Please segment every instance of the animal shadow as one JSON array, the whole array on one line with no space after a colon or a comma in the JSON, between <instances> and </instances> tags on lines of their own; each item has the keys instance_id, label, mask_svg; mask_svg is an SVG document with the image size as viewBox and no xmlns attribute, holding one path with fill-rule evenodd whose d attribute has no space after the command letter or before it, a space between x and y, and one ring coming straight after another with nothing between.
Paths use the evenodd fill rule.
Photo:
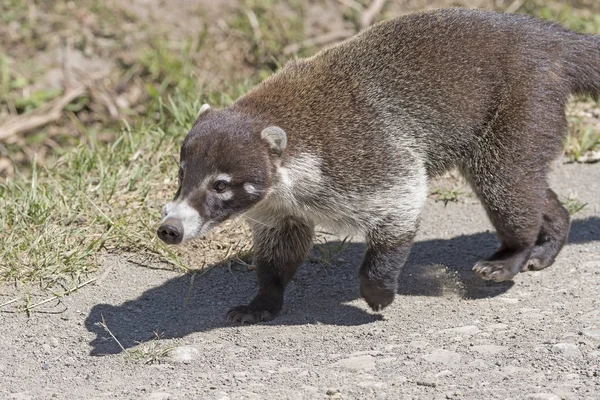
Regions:
<instances>
[{"instance_id":1,"label":"animal shadow","mask_svg":"<svg viewBox=\"0 0 600 400\"><path fill-rule=\"evenodd\" d=\"M200 277L188 275L179 276L146 291L136 298L120 305L100 304L94 306L85 321L86 328L97 336L91 342L91 355L115 354L138 344L153 338L156 332L164 338L181 338L191 333L209 331L227 326L224 316L229 308L250 301L257 289L254 273L239 265L232 271L226 268L212 268ZM359 307L349 303L359 298L357 271L365 245L351 242L332 264L326 267L317 262L306 262L288 287L283 312L274 320L265 325L280 325L323 324L349 326L367 324L382 319L381 315L369 312L366 307ZM427 240L416 243L399 282L398 294L410 296L443 296L454 295L469 299L477 299L498 296L512 287L513 282L494 283L484 281L476 277L471 270L472 264L493 252L498 244L493 233L477 233L446 239ZM572 225L569 243L581 243L600 240L600 218L593 217L583 220L575 220ZM106 328L101 325L102 321L106 322ZM120 346L111 336L119 340Z\"/></svg>"}]
</instances>

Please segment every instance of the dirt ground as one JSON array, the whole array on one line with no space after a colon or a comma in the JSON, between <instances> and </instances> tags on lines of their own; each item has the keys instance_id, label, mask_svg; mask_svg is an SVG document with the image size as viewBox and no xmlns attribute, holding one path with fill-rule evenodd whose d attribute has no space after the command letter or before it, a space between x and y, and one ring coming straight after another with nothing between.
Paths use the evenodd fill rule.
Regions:
<instances>
[{"instance_id":1,"label":"dirt ground","mask_svg":"<svg viewBox=\"0 0 600 400\"><path fill-rule=\"evenodd\" d=\"M308 261L289 286L283 312L275 321L253 326L230 326L224 317L227 310L250 299L256 289L254 274L243 268L215 268L191 281L188 275L131 264L113 255L104 259L102 282L63 299L62 305L49 307L28 317L23 314L0 314L0 367L2 399L77 399L156 399L337 398L352 399L600 399L600 185L600 165L557 164L550 181L562 198L574 192L586 206L575 215L569 242L551 269L517 275L514 283L488 284L477 279L470 270L474 262L492 252L497 243L478 201L468 196L448 205L429 199L414 250L401 278L398 299L381 314L371 313L358 295L357 270L363 249L360 242L352 242L329 268ZM161 338L147 343L157 333Z\"/></svg>"},{"instance_id":2,"label":"dirt ground","mask_svg":"<svg viewBox=\"0 0 600 400\"><path fill-rule=\"evenodd\" d=\"M322 252L343 246L338 238L314 249L314 261L307 261L288 287L283 311L275 321L252 326L230 326L224 319L229 308L247 302L256 292L255 274L242 265L212 268L204 274L184 275L158 263L134 262L135 254L105 254L95 280L75 293L32 310L31 314L0 309L0 399L417 399L600 399L600 168L600 164L566 164L560 159L551 175L551 184L563 200L573 194L585 207L574 215L570 240L551 269L517 275L514 282L495 284L480 281L471 271L472 264L496 250L497 241L479 202L464 189L457 202L428 201L414 249L402 275L397 300L380 314L371 312L359 297L357 272L364 248L358 237L324 266ZM99 19L81 11L68 28L82 23L81 32L92 50L70 50L77 69L106 78L106 94L127 100L122 110L117 100L116 119L130 109L143 116L141 83L132 78L121 97L111 91L120 78L117 65L129 63L125 54L145 42L145 29L163 32L171 41L206 34L213 56L194 60L200 82L216 91L228 82L240 82L255 73L254 60L245 59L249 46L224 30L240 1L135 0L107 3L135 16L136 23L123 25L120 34L98 34ZM354 28L340 10L340 4L354 4L353 0L311 0L304 9L303 21L306 38ZM43 29L46 50L33 54L12 47L6 53L17 60L20 53L45 71L37 83L45 89L68 79L60 67L60 39ZM417 10L459 5L503 9L517 3L507 0L391 0L384 11L385 18ZM0 304L23 292L8 286L0 286ZM20 26L0 26L0 45L8 37ZM595 0L583 0L579 2L599 9ZM288 10L279 3L278 10L285 17ZM101 111L90 110L91 122ZM76 2L65 2L67 9Z\"/></svg>"}]
</instances>

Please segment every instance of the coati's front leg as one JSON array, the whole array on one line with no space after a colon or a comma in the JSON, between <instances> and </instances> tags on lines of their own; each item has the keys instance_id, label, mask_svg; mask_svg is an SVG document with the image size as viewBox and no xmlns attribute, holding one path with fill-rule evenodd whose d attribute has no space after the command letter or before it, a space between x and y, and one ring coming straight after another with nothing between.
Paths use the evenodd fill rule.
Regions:
<instances>
[{"instance_id":1,"label":"coati's front leg","mask_svg":"<svg viewBox=\"0 0 600 400\"><path fill-rule=\"evenodd\" d=\"M230 310L227 314L227 319L232 322L251 323L271 320L278 314L282 307L285 287L307 255L311 247L313 235L313 224L295 217L287 216L276 221L274 225L265 225L254 222L252 226L253 232L254 258L259 286L259 292L248 305L241 305Z\"/></svg>"},{"instance_id":2,"label":"coati's front leg","mask_svg":"<svg viewBox=\"0 0 600 400\"><path fill-rule=\"evenodd\" d=\"M412 229L405 232L401 235L388 236L383 238L374 238L372 234L368 241L366 254L359 272L360 284L360 294L374 311L380 311L393 302L395 295L397 291L398 281L402 268L406 261L409 255L416 229L416 222Z\"/></svg>"},{"instance_id":3,"label":"coati's front leg","mask_svg":"<svg viewBox=\"0 0 600 400\"><path fill-rule=\"evenodd\" d=\"M403 178L387 191L381 191L377 193L377 199L371 201L375 207L370 211L376 221L366 233L367 247L365 256L359 272L361 295L373 310L379 311L386 307L393 302L397 290L400 273L409 255L418 226L420 215L427 198L427 176L424 166L410 154L405 154L406 165L412 166L411 170L402 172ZM387 213L384 215L379 214L383 210Z\"/></svg>"}]
</instances>

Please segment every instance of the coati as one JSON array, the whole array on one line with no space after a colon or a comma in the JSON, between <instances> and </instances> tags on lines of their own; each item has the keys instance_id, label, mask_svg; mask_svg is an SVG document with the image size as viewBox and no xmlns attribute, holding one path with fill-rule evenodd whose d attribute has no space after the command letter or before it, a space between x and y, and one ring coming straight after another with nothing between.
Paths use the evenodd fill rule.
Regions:
<instances>
[{"instance_id":1,"label":"coati","mask_svg":"<svg viewBox=\"0 0 600 400\"><path fill-rule=\"evenodd\" d=\"M456 166L461 171L482 202L502 244L498 251L472 268L483 279L503 282L528 269L540 270L551 265L567 239L570 224L569 215L547 183L548 165L561 151L567 128L565 105L570 92L597 96L600 92L600 38L573 32L560 26L521 15L462 9L448 9L408 15L377 24L361 33L310 58L292 61L226 109L214 110L205 104L181 147L179 176L180 184L174 200L165 206L158 236L171 245L206 233L210 228L235 215L245 214L252 228L259 292L249 304L233 308L226 316L231 321L249 323L273 319L282 307L285 286L308 254L316 223L338 231L363 232L368 246L359 271L361 295L373 310L381 310L393 301L401 268L407 259L426 197L428 179Z\"/></svg>"}]
</instances>

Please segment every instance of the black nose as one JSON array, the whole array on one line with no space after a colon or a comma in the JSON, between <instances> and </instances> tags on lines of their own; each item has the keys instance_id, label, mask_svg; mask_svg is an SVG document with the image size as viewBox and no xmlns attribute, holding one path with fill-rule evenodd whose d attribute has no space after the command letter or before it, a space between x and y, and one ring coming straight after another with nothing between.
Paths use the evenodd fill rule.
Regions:
<instances>
[{"instance_id":1,"label":"black nose","mask_svg":"<svg viewBox=\"0 0 600 400\"><path fill-rule=\"evenodd\" d=\"M183 238L183 229L182 225L179 221L172 219L167 219L158 229L157 234L159 238L168 244L180 244Z\"/></svg>"}]
</instances>

